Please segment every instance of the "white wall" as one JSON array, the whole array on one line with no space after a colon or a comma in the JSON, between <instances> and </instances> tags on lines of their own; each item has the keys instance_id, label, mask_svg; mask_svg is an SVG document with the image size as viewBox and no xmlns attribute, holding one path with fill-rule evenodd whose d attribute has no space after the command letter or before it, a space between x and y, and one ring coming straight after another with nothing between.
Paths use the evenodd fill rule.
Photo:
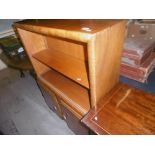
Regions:
<instances>
[{"instance_id":1,"label":"white wall","mask_svg":"<svg viewBox=\"0 0 155 155\"><path fill-rule=\"evenodd\" d=\"M20 20L18 19L0 19L0 38L13 34L14 34L14 32L12 28L12 26L13 22L18 21ZM0 70L4 69L5 67L6 69L6 66L0 59ZM0 52L1 54L1 50Z\"/></svg>"},{"instance_id":2,"label":"white wall","mask_svg":"<svg viewBox=\"0 0 155 155\"><path fill-rule=\"evenodd\" d=\"M12 28L13 21L14 22L19 21L19 19L0 19L0 38L13 34L14 34L14 32Z\"/></svg>"},{"instance_id":3,"label":"white wall","mask_svg":"<svg viewBox=\"0 0 155 155\"><path fill-rule=\"evenodd\" d=\"M12 29L12 23L17 21L20 19L0 19L0 32L6 31Z\"/></svg>"}]
</instances>

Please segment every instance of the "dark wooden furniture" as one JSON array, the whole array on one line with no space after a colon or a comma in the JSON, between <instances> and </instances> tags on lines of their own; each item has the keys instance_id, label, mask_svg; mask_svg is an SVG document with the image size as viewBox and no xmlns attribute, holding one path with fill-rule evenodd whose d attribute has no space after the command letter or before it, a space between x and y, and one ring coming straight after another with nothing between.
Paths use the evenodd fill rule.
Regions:
<instances>
[{"instance_id":1,"label":"dark wooden furniture","mask_svg":"<svg viewBox=\"0 0 155 155\"><path fill-rule=\"evenodd\" d=\"M101 100L99 104L92 109L82 120L83 123L93 131L97 134L112 134L116 135L123 134L133 134L131 135L140 134L155 134L155 96L138 89L134 88L122 83L119 83Z\"/></svg>"},{"instance_id":2,"label":"dark wooden furniture","mask_svg":"<svg viewBox=\"0 0 155 155\"><path fill-rule=\"evenodd\" d=\"M90 133L89 132L90 130L83 125L79 119L80 116L79 116L77 112L75 116L75 112L69 107L67 103L66 103L57 95L47 87L47 85L38 80L38 83L41 90L43 96L47 104L53 112L55 112L60 118L64 119L71 130L76 134L86 135Z\"/></svg>"},{"instance_id":3,"label":"dark wooden furniture","mask_svg":"<svg viewBox=\"0 0 155 155\"><path fill-rule=\"evenodd\" d=\"M0 55L0 59L9 67L16 69L20 71L20 76L23 77L25 76L23 72L24 70L28 70L32 72L33 70L33 68L28 58L29 57L25 57L21 59L17 58L19 59L14 58L10 58L7 56L6 55L3 51Z\"/></svg>"},{"instance_id":4,"label":"dark wooden furniture","mask_svg":"<svg viewBox=\"0 0 155 155\"><path fill-rule=\"evenodd\" d=\"M82 124L80 124L80 120L91 108L97 104L102 97L118 83L121 55L123 45L125 28L125 20L27 20L25 21L14 23L17 30L29 57L36 72L38 83L42 83L43 87L47 92L46 88L55 95L63 118L64 118L71 129L77 134L89 133L83 130ZM80 130L77 130L78 126Z\"/></svg>"},{"instance_id":5,"label":"dark wooden furniture","mask_svg":"<svg viewBox=\"0 0 155 155\"><path fill-rule=\"evenodd\" d=\"M60 106L58 102L59 102L57 95L53 92L45 85L40 81L38 81L39 87L41 90L43 96L45 100L45 101L51 110L55 112L61 119L62 117L62 112L60 108Z\"/></svg>"}]
</instances>

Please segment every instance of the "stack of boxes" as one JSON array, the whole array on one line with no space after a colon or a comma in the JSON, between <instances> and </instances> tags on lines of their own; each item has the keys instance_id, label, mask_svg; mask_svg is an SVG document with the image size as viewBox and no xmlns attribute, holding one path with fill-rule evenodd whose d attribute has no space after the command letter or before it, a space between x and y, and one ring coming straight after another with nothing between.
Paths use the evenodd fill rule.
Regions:
<instances>
[{"instance_id":1,"label":"stack of boxes","mask_svg":"<svg viewBox=\"0 0 155 155\"><path fill-rule=\"evenodd\" d=\"M155 64L155 38L155 20L152 20L148 22L148 20L138 20L129 20L129 22L127 24L126 38L125 40L122 58L121 67L121 75L126 77L143 83L147 81L148 77L153 70L154 70Z\"/></svg>"},{"instance_id":2,"label":"stack of boxes","mask_svg":"<svg viewBox=\"0 0 155 155\"><path fill-rule=\"evenodd\" d=\"M126 77L143 83L146 82L149 75L153 70L155 66L155 52L153 52L153 50L155 46L155 41L152 39L146 39L139 37L132 37L130 38L126 38L124 45L123 53L122 57L121 68L121 75Z\"/></svg>"}]
</instances>

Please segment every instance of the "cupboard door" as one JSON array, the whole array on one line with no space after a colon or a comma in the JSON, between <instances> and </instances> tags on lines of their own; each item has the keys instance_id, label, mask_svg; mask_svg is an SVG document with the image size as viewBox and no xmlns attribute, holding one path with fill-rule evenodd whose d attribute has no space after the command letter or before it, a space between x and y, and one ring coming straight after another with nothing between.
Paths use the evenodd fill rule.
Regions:
<instances>
[{"instance_id":1,"label":"cupboard door","mask_svg":"<svg viewBox=\"0 0 155 155\"><path fill-rule=\"evenodd\" d=\"M80 135L88 135L89 133L89 129L84 126L81 122L80 119L75 116L72 112L68 110L65 106L61 105L61 106L63 117L66 122L68 126L75 134Z\"/></svg>"},{"instance_id":2,"label":"cupboard door","mask_svg":"<svg viewBox=\"0 0 155 155\"><path fill-rule=\"evenodd\" d=\"M56 95L52 92L46 91L43 87L39 87L41 88L41 91L46 103L52 111L56 113L61 119L62 117L62 113L58 102L57 99Z\"/></svg>"}]
</instances>

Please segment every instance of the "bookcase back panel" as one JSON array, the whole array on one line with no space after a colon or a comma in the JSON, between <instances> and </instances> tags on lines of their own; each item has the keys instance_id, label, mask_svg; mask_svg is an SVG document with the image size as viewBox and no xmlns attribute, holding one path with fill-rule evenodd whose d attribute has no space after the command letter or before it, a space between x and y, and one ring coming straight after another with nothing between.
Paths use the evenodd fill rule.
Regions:
<instances>
[{"instance_id":1,"label":"bookcase back panel","mask_svg":"<svg viewBox=\"0 0 155 155\"><path fill-rule=\"evenodd\" d=\"M53 48L51 49L57 50L66 54L75 58L82 60L87 61L88 56L87 55L87 47L86 43L79 42L66 39L62 39L61 37L61 39L50 37L46 37L47 47L49 48Z\"/></svg>"},{"instance_id":2,"label":"bookcase back panel","mask_svg":"<svg viewBox=\"0 0 155 155\"><path fill-rule=\"evenodd\" d=\"M63 53L63 52L52 50L54 49L45 49L47 50L43 50L38 53L34 54L33 57L37 60L48 66L53 69L61 73L67 77L86 87L89 88L88 75L88 73L87 64L83 61L79 59L74 58Z\"/></svg>"}]
</instances>

